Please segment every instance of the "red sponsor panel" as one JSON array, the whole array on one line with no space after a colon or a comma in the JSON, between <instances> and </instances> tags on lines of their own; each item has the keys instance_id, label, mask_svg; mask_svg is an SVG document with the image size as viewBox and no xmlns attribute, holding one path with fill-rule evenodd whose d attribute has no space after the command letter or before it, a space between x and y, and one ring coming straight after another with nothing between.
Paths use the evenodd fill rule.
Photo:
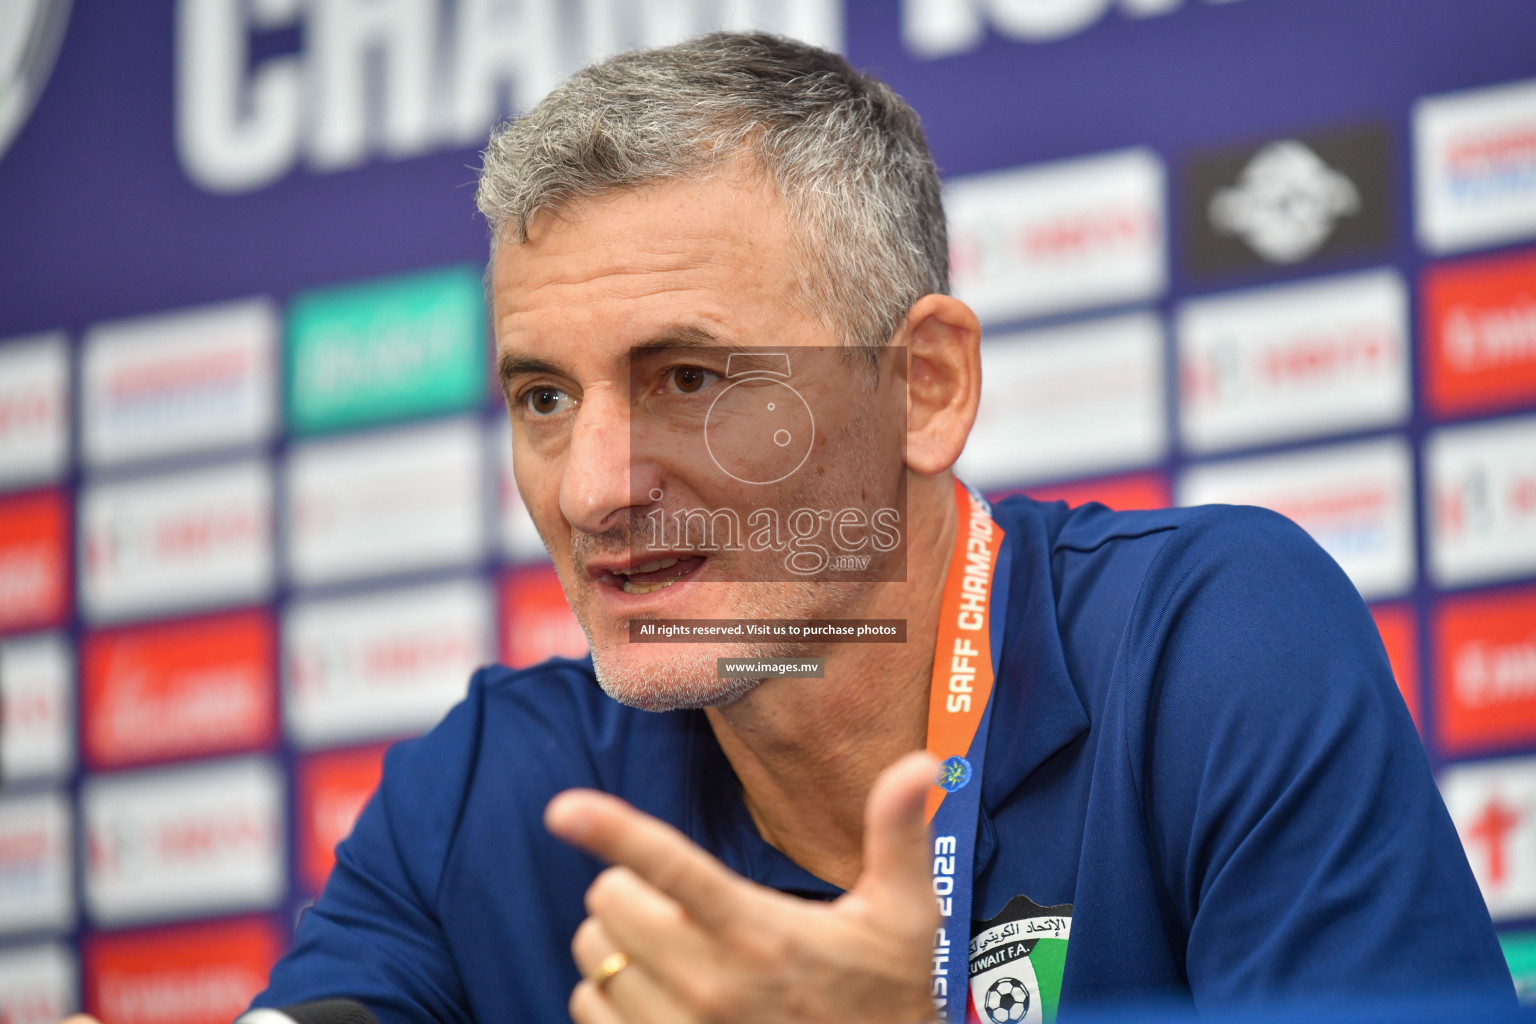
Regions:
<instances>
[{"instance_id":1,"label":"red sponsor panel","mask_svg":"<svg viewBox=\"0 0 1536 1024\"><path fill-rule=\"evenodd\" d=\"M87 758L92 767L118 767L165 759L252 750L271 744L277 733L275 640L272 623L266 612L250 611L151 626L116 629L89 634L84 643L82 682L83 743Z\"/></svg>"},{"instance_id":2,"label":"red sponsor panel","mask_svg":"<svg viewBox=\"0 0 1536 1024\"><path fill-rule=\"evenodd\" d=\"M85 942L85 1004L89 1012L108 1024L226 1024L243 1012L252 997L266 987L267 974L284 949L282 931L267 917L252 917L202 924L96 935Z\"/></svg>"},{"instance_id":3,"label":"red sponsor panel","mask_svg":"<svg viewBox=\"0 0 1536 1024\"><path fill-rule=\"evenodd\" d=\"M999 500L1011 494L1025 494L1034 499L1045 502L1064 501L1074 507L1091 502L1098 502L1110 508L1123 511L1168 507L1172 503L1168 480L1161 473L1139 473L1113 477L1029 487L1001 492L990 496L993 501Z\"/></svg>"},{"instance_id":4,"label":"red sponsor panel","mask_svg":"<svg viewBox=\"0 0 1536 1024\"><path fill-rule=\"evenodd\" d=\"M1387 654L1395 680L1415 723L1422 736L1423 728L1420 694L1417 618L1412 607L1404 603L1371 607L1371 611Z\"/></svg>"},{"instance_id":5,"label":"red sponsor panel","mask_svg":"<svg viewBox=\"0 0 1536 1024\"><path fill-rule=\"evenodd\" d=\"M1438 744L1446 754L1459 754L1499 746L1536 743L1536 589L1527 588L1520 591L1444 599L1434 612L1436 718Z\"/></svg>"},{"instance_id":6,"label":"red sponsor panel","mask_svg":"<svg viewBox=\"0 0 1536 1024\"><path fill-rule=\"evenodd\" d=\"M1427 343L1424 349L1424 385L1429 406L1438 414L1449 415L1510 408L1536 403L1536 252L1528 251L1515 255L1430 267L1423 280L1423 322Z\"/></svg>"},{"instance_id":7,"label":"red sponsor panel","mask_svg":"<svg viewBox=\"0 0 1536 1024\"><path fill-rule=\"evenodd\" d=\"M310 893L320 893L334 864L335 846L350 833L358 815L377 787L381 776L383 756L388 745L377 746L312 755L300 760L297 767L296 790L298 840L298 867L303 887Z\"/></svg>"},{"instance_id":8,"label":"red sponsor panel","mask_svg":"<svg viewBox=\"0 0 1536 1024\"><path fill-rule=\"evenodd\" d=\"M0 633L58 625L66 617L69 599L69 507L64 492L54 490L0 499Z\"/></svg>"},{"instance_id":9,"label":"red sponsor panel","mask_svg":"<svg viewBox=\"0 0 1536 1024\"><path fill-rule=\"evenodd\" d=\"M556 656L581 657L589 651L586 638L568 604L554 569L548 566L534 566L506 573L501 582L501 613L500 650L502 663L515 668L526 667Z\"/></svg>"}]
</instances>

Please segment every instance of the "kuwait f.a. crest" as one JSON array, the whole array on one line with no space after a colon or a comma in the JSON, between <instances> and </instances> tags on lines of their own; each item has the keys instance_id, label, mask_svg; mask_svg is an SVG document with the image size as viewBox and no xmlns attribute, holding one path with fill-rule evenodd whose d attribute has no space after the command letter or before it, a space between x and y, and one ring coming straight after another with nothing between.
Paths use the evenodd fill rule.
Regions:
<instances>
[{"instance_id":1,"label":"kuwait f.a. crest","mask_svg":"<svg viewBox=\"0 0 1536 1024\"><path fill-rule=\"evenodd\" d=\"M969 949L969 972L970 988L967 1018L969 1024L1053 1024L1060 1000L1061 983L1071 928L1072 904L1042 907L1023 895L1013 897L998 916L975 927Z\"/></svg>"}]
</instances>

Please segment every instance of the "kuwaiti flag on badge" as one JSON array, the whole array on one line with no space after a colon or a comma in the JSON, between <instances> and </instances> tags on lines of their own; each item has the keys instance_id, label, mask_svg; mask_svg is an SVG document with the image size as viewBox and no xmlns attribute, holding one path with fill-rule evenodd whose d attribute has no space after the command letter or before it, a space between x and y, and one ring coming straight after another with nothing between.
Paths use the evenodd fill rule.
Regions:
<instances>
[{"instance_id":1,"label":"kuwaiti flag on badge","mask_svg":"<svg viewBox=\"0 0 1536 1024\"><path fill-rule=\"evenodd\" d=\"M970 996L967 1015L968 1024L1053 1024L1057 1016L1065 958L1070 937L1072 904L1042 907L1022 894L1011 899L998 916L975 927L969 949Z\"/></svg>"}]
</instances>

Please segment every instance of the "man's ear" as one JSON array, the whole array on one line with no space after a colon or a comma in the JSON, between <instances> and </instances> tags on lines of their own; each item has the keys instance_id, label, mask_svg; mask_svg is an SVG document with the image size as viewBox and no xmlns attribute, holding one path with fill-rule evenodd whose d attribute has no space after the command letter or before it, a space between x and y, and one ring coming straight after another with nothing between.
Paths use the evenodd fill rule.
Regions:
<instances>
[{"instance_id":1,"label":"man's ear","mask_svg":"<svg viewBox=\"0 0 1536 1024\"><path fill-rule=\"evenodd\" d=\"M906 464L917 473L932 475L948 470L960 455L975 420L980 396L981 374L979 346L982 329L974 312L964 303L948 295L929 294L912 305L895 341L907 349L907 421Z\"/></svg>"}]
</instances>

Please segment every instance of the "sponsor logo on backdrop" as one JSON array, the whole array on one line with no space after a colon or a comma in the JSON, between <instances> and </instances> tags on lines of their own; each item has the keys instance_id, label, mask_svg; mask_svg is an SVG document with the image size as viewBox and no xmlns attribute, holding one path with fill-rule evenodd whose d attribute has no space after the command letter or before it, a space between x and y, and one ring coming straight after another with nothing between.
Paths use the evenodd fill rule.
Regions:
<instances>
[{"instance_id":1,"label":"sponsor logo on backdrop","mask_svg":"<svg viewBox=\"0 0 1536 1024\"><path fill-rule=\"evenodd\" d=\"M482 432L477 422L459 420L357 437L304 444L289 449L287 467L287 568L292 580L302 586L433 568L469 565L483 557L486 544Z\"/></svg>"},{"instance_id":2,"label":"sponsor logo on backdrop","mask_svg":"<svg viewBox=\"0 0 1536 1024\"><path fill-rule=\"evenodd\" d=\"M169 609L259 600L267 595L273 583L272 476L265 461L251 460L205 469L89 486L82 494L80 518L80 599L87 617L97 621L142 616Z\"/></svg>"},{"instance_id":3,"label":"sponsor logo on backdrop","mask_svg":"<svg viewBox=\"0 0 1536 1024\"><path fill-rule=\"evenodd\" d=\"M484 288L479 267L456 267L304 293L294 300L289 312L287 399L288 421L295 432L307 433L419 415L463 410L477 405L486 387Z\"/></svg>"},{"instance_id":4,"label":"sponsor logo on backdrop","mask_svg":"<svg viewBox=\"0 0 1536 1024\"><path fill-rule=\"evenodd\" d=\"M992 489L1036 481L1148 465L1163 459L1167 449L1162 331L1156 316L1135 315L989 339L982 350L986 368L978 417L959 464L959 473L977 487Z\"/></svg>"},{"instance_id":5,"label":"sponsor logo on backdrop","mask_svg":"<svg viewBox=\"0 0 1536 1024\"><path fill-rule=\"evenodd\" d=\"M1182 305L1177 320L1181 402L1178 408L1184 447L1199 453L1403 423L1410 410L1407 288L1395 271L1383 270L1192 300Z\"/></svg>"},{"instance_id":6,"label":"sponsor logo on backdrop","mask_svg":"<svg viewBox=\"0 0 1536 1024\"><path fill-rule=\"evenodd\" d=\"M242 1013L252 998L266 987L267 975L286 945L281 930L270 920L260 917L90 937L85 947L87 1010L112 1024L224 1024Z\"/></svg>"},{"instance_id":7,"label":"sponsor logo on backdrop","mask_svg":"<svg viewBox=\"0 0 1536 1024\"><path fill-rule=\"evenodd\" d=\"M641 4L588 4L578 18L564 0L530 0L514 5L445 0L397 5L384 10L332 2L278 8L221 0L177 6L176 139L181 165L191 181L212 192L244 192L271 184L301 163L321 173L357 166L375 157L394 159L481 144L494 123L511 111L502 100L510 88L513 109L527 109L572 72L607 54L681 41L714 29L763 29L840 50L844 5L838 0L656 0ZM295 26L304 18L300 52L249 60L251 35Z\"/></svg>"},{"instance_id":8,"label":"sponsor logo on backdrop","mask_svg":"<svg viewBox=\"0 0 1536 1024\"><path fill-rule=\"evenodd\" d=\"M1282 455L1232 460L1193 467L1184 473L1178 488L1179 504L1187 506L1217 503L1261 506L1278 512L1300 525L1337 561L1367 600L1399 596L1411 588L1415 575L1412 454L1403 439L1393 438L1321 447Z\"/></svg>"},{"instance_id":9,"label":"sponsor logo on backdrop","mask_svg":"<svg viewBox=\"0 0 1536 1024\"><path fill-rule=\"evenodd\" d=\"M567 602L554 569L548 566L533 566L505 573L501 583L501 662L517 669L537 664L551 657L584 657L589 649L585 635Z\"/></svg>"},{"instance_id":10,"label":"sponsor logo on backdrop","mask_svg":"<svg viewBox=\"0 0 1536 1024\"><path fill-rule=\"evenodd\" d=\"M1372 607L1371 612L1385 649L1394 678L1415 723L1422 730L1420 690L1418 666L1418 637L1417 618L1413 607L1407 603Z\"/></svg>"},{"instance_id":11,"label":"sponsor logo on backdrop","mask_svg":"<svg viewBox=\"0 0 1536 1024\"><path fill-rule=\"evenodd\" d=\"M1508 593L1445 598L1434 613L1438 738L1446 754L1463 753L1500 745L1536 743L1536 590L1529 589Z\"/></svg>"},{"instance_id":12,"label":"sponsor logo on backdrop","mask_svg":"<svg viewBox=\"0 0 1536 1024\"><path fill-rule=\"evenodd\" d=\"M1167 284L1163 165L1155 153L1144 148L951 179L945 190L954 291L990 324L1076 309L1157 298Z\"/></svg>"},{"instance_id":13,"label":"sponsor logo on backdrop","mask_svg":"<svg viewBox=\"0 0 1536 1024\"><path fill-rule=\"evenodd\" d=\"M73 670L70 649L62 634L45 634L0 642L0 785L17 780L65 777L74 766Z\"/></svg>"},{"instance_id":14,"label":"sponsor logo on backdrop","mask_svg":"<svg viewBox=\"0 0 1536 1024\"><path fill-rule=\"evenodd\" d=\"M83 740L87 759L95 768L112 768L166 758L224 753L259 748L276 736L276 662L274 630L266 612L251 611L189 621L87 634L84 647L82 681Z\"/></svg>"},{"instance_id":15,"label":"sponsor logo on backdrop","mask_svg":"<svg viewBox=\"0 0 1536 1024\"><path fill-rule=\"evenodd\" d=\"M506 559L519 562L548 560L548 553L520 495L513 471L513 453L510 430L504 419L499 418L491 422L487 442L498 455L497 476L497 499L499 538L502 554Z\"/></svg>"},{"instance_id":16,"label":"sponsor logo on backdrop","mask_svg":"<svg viewBox=\"0 0 1536 1024\"><path fill-rule=\"evenodd\" d=\"M67 499L61 491L48 491L0 499L0 632L53 626L63 621L68 609L68 550L69 520Z\"/></svg>"},{"instance_id":17,"label":"sponsor logo on backdrop","mask_svg":"<svg viewBox=\"0 0 1536 1024\"><path fill-rule=\"evenodd\" d=\"M110 465L136 459L259 442L269 437L275 424L278 314L269 301L259 299L97 325L87 334L82 361L82 445L85 462L95 465Z\"/></svg>"},{"instance_id":18,"label":"sponsor logo on backdrop","mask_svg":"<svg viewBox=\"0 0 1536 1024\"><path fill-rule=\"evenodd\" d=\"M283 642L284 713L289 736L300 746L311 747L422 732L465 694L471 672L491 660L493 620L490 597L484 584L471 580L457 580L367 596L293 603L285 612Z\"/></svg>"},{"instance_id":19,"label":"sponsor logo on backdrop","mask_svg":"<svg viewBox=\"0 0 1536 1024\"><path fill-rule=\"evenodd\" d=\"M4 155L31 113L50 76L68 23L71 5L70 0L11 0L0 23L0 158Z\"/></svg>"},{"instance_id":20,"label":"sponsor logo on backdrop","mask_svg":"<svg viewBox=\"0 0 1536 1024\"><path fill-rule=\"evenodd\" d=\"M1306 264L1327 257L1363 254L1383 250L1392 240L1391 139L1385 128L1365 126L1356 129L1306 135L1197 156L1187 165L1183 188L1186 248L1185 261L1192 277L1206 279L1232 271Z\"/></svg>"},{"instance_id":21,"label":"sponsor logo on backdrop","mask_svg":"<svg viewBox=\"0 0 1536 1024\"><path fill-rule=\"evenodd\" d=\"M1138 20L1157 17L1200 5L1179 0L909 0L902 4L902 39L908 51L919 58L935 59L969 51L982 45L989 28L1004 39L1024 43L1048 42L1077 35L1091 28L1115 11L1124 18ZM1204 0L1208 4L1225 4L1234 0Z\"/></svg>"},{"instance_id":22,"label":"sponsor logo on backdrop","mask_svg":"<svg viewBox=\"0 0 1536 1024\"><path fill-rule=\"evenodd\" d=\"M319 893L334 865L336 845L350 834L358 816L380 782L385 746L375 746L361 749L329 752L305 756L298 761L296 784L298 867L303 886L309 893Z\"/></svg>"},{"instance_id":23,"label":"sponsor logo on backdrop","mask_svg":"<svg viewBox=\"0 0 1536 1024\"><path fill-rule=\"evenodd\" d=\"M1432 267L1424 275L1423 290L1425 345L1424 386L1429 405L1440 415L1454 415L1536 403L1536 252L1526 251L1515 255Z\"/></svg>"},{"instance_id":24,"label":"sponsor logo on backdrop","mask_svg":"<svg viewBox=\"0 0 1536 1024\"><path fill-rule=\"evenodd\" d=\"M6 909L0 916L0 933L45 929L66 930L73 926L75 914L72 865L71 816L68 801L61 792L0 799L0 905Z\"/></svg>"},{"instance_id":25,"label":"sponsor logo on backdrop","mask_svg":"<svg viewBox=\"0 0 1536 1024\"><path fill-rule=\"evenodd\" d=\"M1435 581L1442 586L1458 586L1536 573L1536 416L1442 428L1431 433L1426 446L1427 489L1431 503L1429 519L1429 556Z\"/></svg>"},{"instance_id":26,"label":"sponsor logo on backdrop","mask_svg":"<svg viewBox=\"0 0 1536 1024\"><path fill-rule=\"evenodd\" d=\"M1444 770L1439 779L1441 792L1463 844L1491 916L1497 921L1536 915L1536 757L1454 765Z\"/></svg>"},{"instance_id":27,"label":"sponsor logo on backdrop","mask_svg":"<svg viewBox=\"0 0 1536 1024\"><path fill-rule=\"evenodd\" d=\"M0 950L0 1018L8 1024L56 1024L77 1009L78 971L74 953L58 942Z\"/></svg>"},{"instance_id":28,"label":"sponsor logo on backdrop","mask_svg":"<svg viewBox=\"0 0 1536 1024\"><path fill-rule=\"evenodd\" d=\"M63 335L53 334L34 338L8 340L0 344L0 488L57 480L68 463L68 353Z\"/></svg>"},{"instance_id":29,"label":"sponsor logo on backdrop","mask_svg":"<svg viewBox=\"0 0 1536 1024\"><path fill-rule=\"evenodd\" d=\"M283 779L277 768L263 759L243 759L123 774L87 776L81 788L81 815L86 847L84 889L86 905L93 923L108 927L143 920L275 905L283 896L286 855Z\"/></svg>"},{"instance_id":30,"label":"sponsor logo on backdrop","mask_svg":"<svg viewBox=\"0 0 1536 1024\"><path fill-rule=\"evenodd\" d=\"M1499 938L1513 978L1518 999L1524 1006L1536 1002L1536 930L1513 933L1501 933Z\"/></svg>"},{"instance_id":31,"label":"sponsor logo on backdrop","mask_svg":"<svg viewBox=\"0 0 1536 1024\"><path fill-rule=\"evenodd\" d=\"M1414 109L1417 229L1421 246L1431 252L1447 254L1536 236L1536 81L1531 80L1419 100Z\"/></svg>"}]
</instances>

